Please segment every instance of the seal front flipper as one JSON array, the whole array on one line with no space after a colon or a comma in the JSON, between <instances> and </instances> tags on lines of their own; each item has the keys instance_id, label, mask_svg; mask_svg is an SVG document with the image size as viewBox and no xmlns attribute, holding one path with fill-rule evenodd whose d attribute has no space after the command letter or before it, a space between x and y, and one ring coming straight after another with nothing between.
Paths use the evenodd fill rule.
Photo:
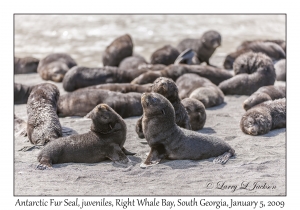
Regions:
<instances>
[{"instance_id":1,"label":"seal front flipper","mask_svg":"<svg viewBox=\"0 0 300 210\"><path fill-rule=\"evenodd\" d=\"M229 151L224 153L224 154L217 157L213 160L213 163L216 164L224 164L228 161L230 157L234 156L234 152L235 153L233 149L229 150Z\"/></svg>"},{"instance_id":2,"label":"seal front flipper","mask_svg":"<svg viewBox=\"0 0 300 210\"><path fill-rule=\"evenodd\" d=\"M144 138L145 138L142 128L142 121L143 117L139 118L136 124L135 130L136 128L136 133L138 134L139 138L143 139Z\"/></svg>"},{"instance_id":3,"label":"seal front flipper","mask_svg":"<svg viewBox=\"0 0 300 210\"><path fill-rule=\"evenodd\" d=\"M125 155L135 155L137 153L134 153L130 152L123 147L122 150L123 151Z\"/></svg>"},{"instance_id":4,"label":"seal front flipper","mask_svg":"<svg viewBox=\"0 0 300 210\"><path fill-rule=\"evenodd\" d=\"M107 148L108 150L107 158L111 159L115 164L127 167L129 162L131 162L127 157L119 146L120 145L112 145Z\"/></svg>"},{"instance_id":5,"label":"seal front flipper","mask_svg":"<svg viewBox=\"0 0 300 210\"><path fill-rule=\"evenodd\" d=\"M36 169L43 170L48 169L52 169L52 160L49 158L44 157L39 155L38 157L38 161L41 163L37 165L36 168Z\"/></svg>"},{"instance_id":6,"label":"seal front flipper","mask_svg":"<svg viewBox=\"0 0 300 210\"><path fill-rule=\"evenodd\" d=\"M152 147L149 153L147 158L144 163L141 164L140 167L141 168L145 169L147 167L158 164L161 160L161 159L165 157L166 155L163 151L164 149L162 145L157 147Z\"/></svg>"},{"instance_id":7,"label":"seal front flipper","mask_svg":"<svg viewBox=\"0 0 300 210\"><path fill-rule=\"evenodd\" d=\"M174 63L176 65L181 63L188 64L192 64L192 60L195 54L195 53L192 49L188 48L189 49L184 50L176 59Z\"/></svg>"}]
</instances>

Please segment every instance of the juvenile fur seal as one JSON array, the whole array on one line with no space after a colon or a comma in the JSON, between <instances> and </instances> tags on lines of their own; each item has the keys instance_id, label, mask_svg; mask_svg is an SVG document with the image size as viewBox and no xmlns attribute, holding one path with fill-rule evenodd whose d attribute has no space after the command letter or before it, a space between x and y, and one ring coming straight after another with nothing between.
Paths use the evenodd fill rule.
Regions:
<instances>
[{"instance_id":1,"label":"juvenile fur seal","mask_svg":"<svg viewBox=\"0 0 300 210\"><path fill-rule=\"evenodd\" d=\"M176 84L179 90L179 96L181 99L188 98L193 98L197 100L202 102L206 108L221 105L224 101L224 95L220 88L207 79L199 76L196 74L189 73L181 76L176 80Z\"/></svg>"},{"instance_id":2,"label":"juvenile fur seal","mask_svg":"<svg viewBox=\"0 0 300 210\"><path fill-rule=\"evenodd\" d=\"M124 93L133 92L143 93L146 92L151 92L152 88L152 84L146 84L142 85L127 83L108 83L110 84L105 84L90 86L86 88L91 89L102 89L107 90Z\"/></svg>"},{"instance_id":3,"label":"juvenile fur seal","mask_svg":"<svg viewBox=\"0 0 300 210\"><path fill-rule=\"evenodd\" d=\"M279 40L272 40L266 39L268 40L264 40L256 39L258 40L253 40L241 42L243 43L237 47L237 51L248 47L251 43L258 42L272 42L278 44L284 51L285 53L286 51L286 42L283 40L277 39Z\"/></svg>"},{"instance_id":4,"label":"juvenile fur seal","mask_svg":"<svg viewBox=\"0 0 300 210\"><path fill-rule=\"evenodd\" d=\"M124 120L111 108L105 104L100 104L93 109L89 116L92 120L90 131L88 133L71 135L71 136L60 138L47 144L39 154L37 158L40 163L37 168L42 170L52 166L52 164L72 162L77 163L94 163L102 161L108 158L117 163L123 164L127 164L129 161L125 154L134 154L127 151L124 147L127 129Z\"/></svg>"},{"instance_id":5,"label":"juvenile fur seal","mask_svg":"<svg viewBox=\"0 0 300 210\"><path fill-rule=\"evenodd\" d=\"M246 111L252 107L265 101L278 99L287 97L286 96L286 90L285 86L276 86L273 85L269 86L264 86L260 88L255 92L248 98L243 102L243 107Z\"/></svg>"},{"instance_id":6,"label":"juvenile fur seal","mask_svg":"<svg viewBox=\"0 0 300 210\"><path fill-rule=\"evenodd\" d=\"M286 59L282 59L280 60L276 63L275 64L274 66L276 74L276 80L279 81L286 81Z\"/></svg>"},{"instance_id":7,"label":"juvenile fur seal","mask_svg":"<svg viewBox=\"0 0 300 210\"><path fill-rule=\"evenodd\" d=\"M189 116L185 108L181 102L179 97L178 94L178 89L174 81L168 78L162 77L160 77L154 81L152 88L152 92L158 93L162 95L168 99L172 105L175 111L175 115L176 123L179 126L187 129L190 130L192 129L189 120ZM142 128L142 121L143 115L137 122L136 127L136 131L138 135L140 138L144 138L144 136Z\"/></svg>"},{"instance_id":8,"label":"juvenile fur seal","mask_svg":"<svg viewBox=\"0 0 300 210\"><path fill-rule=\"evenodd\" d=\"M134 56L127 57L122 60L119 65L119 68L122 69L137 69L140 65L147 64L147 62L144 57L143 57L139 55L132 55Z\"/></svg>"},{"instance_id":9,"label":"juvenile fur seal","mask_svg":"<svg viewBox=\"0 0 300 210\"><path fill-rule=\"evenodd\" d=\"M151 58L150 64L161 64L168 65L173 64L176 59L179 55L180 54L178 50L177 49L170 45L166 45L152 53Z\"/></svg>"},{"instance_id":10,"label":"juvenile fur seal","mask_svg":"<svg viewBox=\"0 0 300 210\"><path fill-rule=\"evenodd\" d=\"M121 36L116 39L108 46L106 48L103 54L102 58L103 66L119 66L120 63L123 59L127 57L132 56L133 52L133 43L131 38L129 34L124 34L126 35Z\"/></svg>"},{"instance_id":11,"label":"juvenile fur seal","mask_svg":"<svg viewBox=\"0 0 300 210\"><path fill-rule=\"evenodd\" d=\"M276 75L273 63L271 59L267 55L260 53L248 52L238 57L234 63L234 71L236 75L233 77L220 83L219 87L225 95L235 95L233 94L242 95L250 95L256 91L263 86L274 85L275 79L276 79Z\"/></svg>"},{"instance_id":12,"label":"juvenile fur seal","mask_svg":"<svg viewBox=\"0 0 300 210\"><path fill-rule=\"evenodd\" d=\"M39 63L39 59L32 57L24 57L22 58L14 57L14 74L22 74L31 73L35 73L37 72L37 68Z\"/></svg>"},{"instance_id":13,"label":"juvenile fur seal","mask_svg":"<svg viewBox=\"0 0 300 210\"><path fill-rule=\"evenodd\" d=\"M226 57L223 64L225 69L231 69L233 68L233 64L236 58L243 54L251 51L252 52L260 53L258 52L260 52L265 54L270 57L273 61L277 61L286 57L286 55L284 51L278 44L271 42L261 42L257 41L259 42L253 42L247 45L243 48L226 56Z\"/></svg>"},{"instance_id":14,"label":"juvenile fur seal","mask_svg":"<svg viewBox=\"0 0 300 210\"><path fill-rule=\"evenodd\" d=\"M37 71L43 80L51 80L55 82L60 82L63 80L64 76L68 70L77 65L77 64L73 58L69 55L64 53L54 53L47 56L40 61L38 67Z\"/></svg>"},{"instance_id":15,"label":"juvenile fur seal","mask_svg":"<svg viewBox=\"0 0 300 210\"><path fill-rule=\"evenodd\" d=\"M145 84L154 82L158 77L165 77L170 78L174 81L175 81L182 75L188 73L193 73L206 78L210 80L213 83L217 85L221 82L228 79L232 77L232 74L226 70L206 65L207 66L199 65L191 65L183 64L175 65L173 64L168 66L162 70L158 71L148 71L144 73L141 74L133 80L130 82L133 84Z\"/></svg>"},{"instance_id":16,"label":"juvenile fur seal","mask_svg":"<svg viewBox=\"0 0 300 210\"><path fill-rule=\"evenodd\" d=\"M27 104L27 101L30 94L34 86L30 86L24 85L25 84L14 83L14 104Z\"/></svg>"},{"instance_id":17,"label":"juvenile fur seal","mask_svg":"<svg viewBox=\"0 0 300 210\"><path fill-rule=\"evenodd\" d=\"M201 101L191 98L186 98L181 101L181 102L185 108L188 114L189 118L189 120L192 130L199 130L203 128L206 121L206 114L205 107Z\"/></svg>"},{"instance_id":18,"label":"juvenile fur seal","mask_svg":"<svg viewBox=\"0 0 300 210\"><path fill-rule=\"evenodd\" d=\"M200 63L205 62L210 66L209 59L216 49L218 47L221 45L221 36L217 31L211 30L206 32L202 35L200 39L185 39L180 42L177 47L179 51L179 52L183 52L185 50L189 48L193 50L197 55L197 57Z\"/></svg>"},{"instance_id":19,"label":"juvenile fur seal","mask_svg":"<svg viewBox=\"0 0 300 210\"><path fill-rule=\"evenodd\" d=\"M95 106L101 103L105 103L115 110L120 116L124 118L134 116L138 116L142 115L142 109L140 99L142 93L138 93L132 92L123 94L123 93L116 92L105 90L99 89L95 89L83 88L73 92L65 94L60 97L58 101L57 108L57 112L60 117L73 116L84 116L88 114Z\"/></svg>"},{"instance_id":20,"label":"juvenile fur seal","mask_svg":"<svg viewBox=\"0 0 300 210\"><path fill-rule=\"evenodd\" d=\"M240 123L240 127L242 131L246 134L253 135L260 135L265 134L272 130L276 128L282 128L286 127L286 100L287 99L283 98L282 99L278 99L273 101L266 101L257 105L250 109L243 115L241 120Z\"/></svg>"},{"instance_id":21,"label":"juvenile fur seal","mask_svg":"<svg viewBox=\"0 0 300 210\"><path fill-rule=\"evenodd\" d=\"M27 131L28 137L31 143L37 145L43 145L50 141L62 136L62 128L57 115L57 101L59 97L59 92L58 88L54 85L49 83L45 83L34 86L28 99L27 106L27 113L28 117L27 126Z\"/></svg>"},{"instance_id":22,"label":"juvenile fur seal","mask_svg":"<svg viewBox=\"0 0 300 210\"><path fill-rule=\"evenodd\" d=\"M201 134L194 131L183 129L176 125L175 120L175 113L172 104L163 96L157 93L144 93L141 98L143 109L143 117L142 124L145 137L151 149L146 161L140 166L142 168L159 163L161 159L166 158L174 160L190 159L191 160L200 160L213 157L217 157L213 162L225 164L229 158L235 154L234 150L224 141L217 137Z\"/></svg>"}]
</instances>

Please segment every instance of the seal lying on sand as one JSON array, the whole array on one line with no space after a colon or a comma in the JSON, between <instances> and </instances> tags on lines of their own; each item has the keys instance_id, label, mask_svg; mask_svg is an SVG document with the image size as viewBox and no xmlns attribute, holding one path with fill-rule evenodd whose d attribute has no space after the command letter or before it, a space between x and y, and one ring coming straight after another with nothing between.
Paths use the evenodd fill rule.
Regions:
<instances>
[{"instance_id":1,"label":"seal lying on sand","mask_svg":"<svg viewBox=\"0 0 300 210\"><path fill-rule=\"evenodd\" d=\"M133 92L123 94L123 93L116 92L105 90L99 89L95 89L83 88L70 93L65 94L61 96L58 101L57 108L57 112L60 117L73 116L83 116L87 115L91 111L92 111L95 106L101 103L107 104L117 112L120 116L124 118L134 116L138 116L142 115L142 108L140 100L141 93L137 93Z\"/></svg>"},{"instance_id":2,"label":"seal lying on sand","mask_svg":"<svg viewBox=\"0 0 300 210\"><path fill-rule=\"evenodd\" d=\"M154 82L158 77L165 77L170 78L174 81L175 81L182 75L188 73L194 73L202 77L204 77L208 79L213 83L217 85L221 82L228 79L232 77L232 74L226 70L210 66L196 65L188 65L186 64L174 65L173 64L168 66L162 70L158 71L148 71L140 75L130 82L133 84L145 84Z\"/></svg>"},{"instance_id":3,"label":"seal lying on sand","mask_svg":"<svg viewBox=\"0 0 300 210\"><path fill-rule=\"evenodd\" d=\"M122 35L124 36L119 37L112 42L105 50L102 57L103 66L119 66L120 62L125 58L131 56L132 56L133 50L133 43L131 38L129 34Z\"/></svg>"},{"instance_id":4,"label":"seal lying on sand","mask_svg":"<svg viewBox=\"0 0 300 210\"><path fill-rule=\"evenodd\" d=\"M152 92L158 93L162 95L168 99L172 105L175 111L175 120L177 125L184 128L190 130L192 129L189 120L189 116L186 110L181 102L179 97L178 94L178 89L176 85L173 80L164 77L160 77L154 81L152 88ZM142 128L142 121L143 115L137 122L136 127L136 131L138 135L140 138L144 138L144 136Z\"/></svg>"},{"instance_id":5,"label":"seal lying on sand","mask_svg":"<svg viewBox=\"0 0 300 210\"><path fill-rule=\"evenodd\" d=\"M206 114L205 107L201 101L191 98L186 98L181 101L181 102L185 108L188 114L189 118L189 120L192 130L199 130L203 128L206 121Z\"/></svg>"},{"instance_id":6,"label":"seal lying on sand","mask_svg":"<svg viewBox=\"0 0 300 210\"><path fill-rule=\"evenodd\" d=\"M43 80L51 80L56 82L60 82L63 80L64 76L68 70L77 65L77 64L73 58L69 55L64 53L54 53L47 56L40 61L38 67L37 71Z\"/></svg>"},{"instance_id":7,"label":"seal lying on sand","mask_svg":"<svg viewBox=\"0 0 300 210\"><path fill-rule=\"evenodd\" d=\"M29 139L32 144L39 145L43 145L52 140L62 136L62 128L57 115L57 101L59 97L59 92L58 88L54 85L49 83L42 83L44 84L35 85L31 92L30 96L29 96L27 104L27 113L28 117L27 126L27 134Z\"/></svg>"},{"instance_id":8,"label":"seal lying on sand","mask_svg":"<svg viewBox=\"0 0 300 210\"><path fill-rule=\"evenodd\" d=\"M157 93L144 93L141 98L143 109L143 120L142 124L145 137L151 149L146 161L139 167L144 168L151 165L159 163L161 159L166 158L175 160L182 159L199 160L213 157L217 157L213 162L225 164L229 158L235 154L234 150L224 141L216 137L202 134L194 131L183 129L176 125L175 120L175 113L172 104L163 96Z\"/></svg>"},{"instance_id":9,"label":"seal lying on sand","mask_svg":"<svg viewBox=\"0 0 300 210\"><path fill-rule=\"evenodd\" d=\"M217 31L211 30L206 32L202 35L200 39L185 39L180 42L177 47L180 52L182 52L187 49L189 48L193 50L197 55L197 57L200 62L200 63L205 62L210 66L209 59L216 49L218 47L221 45L221 36Z\"/></svg>"},{"instance_id":10,"label":"seal lying on sand","mask_svg":"<svg viewBox=\"0 0 300 210\"><path fill-rule=\"evenodd\" d=\"M278 128L282 128L286 127L286 100L287 99L283 98L281 99L277 99L273 101L267 101L259 104L250 109L243 115L241 120L240 123L240 127L242 131L246 134L253 135L260 135L268 133L271 130Z\"/></svg>"},{"instance_id":11,"label":"seal lying on sand","mask_svg":"<svg viewBox=\"0 0 300 210\"><path fill-rule=\"evenodd\" d=\"M119 65L119 68L122 69L137 69L140 65L147 64L147 62L144 57L143 57L139 55L132 55L134 56L127 57L122 60Z\"/></svg>"},{"instance_id":12,"label":"seal lying on sand","mask_svg":"<svg viewBox=\"0 0 300 210\"><path fill-rule=\"evenodd\" d=\"M276 77L274 66L272 61L269 57L262 53L247 52L238 57L234 63L234 71L236 75L233 77L220 83L219 87L225 95L235 95L233 94L242 95L250 95L256 91L263 86L274 85Z\"/></svg>"},{"instance_id":13,"label":"seal lying on sand","mask_svg":"<svg viewBox=\"0 0 300 210\"><path fill-rule=\"evenodd\" d=\"M93 109L89 116L92 120L91 129L88 133L71 135L71 136L60 138L47 144L39 154L37 159L41 163L36 167L42 170L52 166L52 164L72 162L79 163L94 163L102 161L108 158L117 163L122 164L120 165L126 164L130 161L126 156L126 154L132 155L135 154L127 151L124 147L124 145L126 138L127 127L123 119L111 108L105 104L100 104Z\"/></svg>"},{"instance_id":14,"label":"seal lying on sand","mask_svg":"<svg viewBox=\"0 0 300 210\"><path fill-rule=\"evenodd\" d=\"M205 107L206 108L221 105L224 101L224 95L220 88L207 79L199 76L195 74L185 74L181 76L176 80L176 84L179 90L179 96L181 99L188 98L193 98L197 100L202 102Z\"/></svg>"},{"instance_id":15,"label":"seal lying on sand","mask_svg":"<svg viewBox=\"0 0 300 210\"><path fill-rule=\"evenodd\" d=\"M37 68L39 63L39 59L37 59L33 57L26 57L22 58L14 57L14 74L22 74L31 73L35 73L37 72Z\"/></svg>"},{"instance_id":16,"label":"seal lying on sand","mask_svg":"<svg viewBox=\"0 0 300 210\"><path fill-rule=\"evenodd\" d=\"M276 80L281 81L286 81L286 59L282 59L278 61L274 66L276 74Z\"/></svg>"},{"instance_id":17,"label":"seal lying on sand","mask_svg":"<svg viewBox=\"0 0 300 210\"><path fill-rule=\"evenodd\" d=\"M272 86L264 86L260 88L255 92L248 98L244 101L243 106L243 107L246 111L252 107L265 101L278 99L287 97L286 96L286 87L284 86L276 86L270 85Z\"/></svg>"},{"instance_id":18,"label":"seal lying on sand","mask_svg":"<svg viewBox=\"0 0 300 210\"><path fill-rule=\"evenodd\" d=\"M124 93L133 92L143 93L146 92L151 92L152 88L152 84L146 84L142 85L126 83L108 83L110 84L105 84L90 86L86 88L91 89L102 89L107 90Z\"/></svg>"},{"instance_id":19,"label":"seal lying on sand","mask_svg":"<svg viewBox=\"0 0 300 210\"><path fill-rule=\"evenodd\" d=\"M241 55L248 52L256 52L256 53L260 52L265 54L270 57L273 61L277 61L286 57L286 55L284 51L278 44L271 42L252 42L239 50L228 55L226 57L223 64L225 69L231 69L233 68L233 64L236 58Z\"/></svg>"},{"instance_id":20,"label":"seal lying on sand","mask_svg":"<svg viewBox=\"0 0 300 210\"><path fill-rule=\"evenodd\" d=\"M173 64L176 59L179 55L180 54L178 50L172 46L170 45L166 45L152 53L150 61L151 64L161 64L168 65Z\"/></svg>"},{"instance_id":21,"label":"seal lying on sand","mask_svg":"<svg viewBox=\"0 0 300 210\"><path fill-rule=\"evenodd\" d=\"M285 53L286 51L286 42L283 40L277 39L279 40L262 40L258 39L256 40L251 40L242 42L242 44L237 47L237 51L248 47L251 44L255 42L272 42L279 45L284 51Z\"/></svg>"},{"instance_id":22,"label":"seal lying on sand","mask_svg":"<svg viewBox=\"0 0 300 210\"><path fill-rule=\"evenodd\" d=\"M14 104L26 104L29 96L34 86L28 86L23 84L15 83L14 84Z\"/></svg>"}]
</instances>

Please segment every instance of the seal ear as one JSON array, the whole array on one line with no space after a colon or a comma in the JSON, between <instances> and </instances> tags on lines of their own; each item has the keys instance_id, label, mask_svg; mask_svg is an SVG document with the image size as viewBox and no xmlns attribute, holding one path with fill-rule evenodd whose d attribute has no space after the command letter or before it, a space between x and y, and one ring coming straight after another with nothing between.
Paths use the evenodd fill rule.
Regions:
<instances>
[{"instance_id":1,"label":"seal ear","mask_svg":"<svg viewBox=\"0 0 300 210\"><path fill-rule=\"evenodd\" d=\"M165 114L165 112L163 108L161 111L164 116Z\"/></svg>"}]
</instances>

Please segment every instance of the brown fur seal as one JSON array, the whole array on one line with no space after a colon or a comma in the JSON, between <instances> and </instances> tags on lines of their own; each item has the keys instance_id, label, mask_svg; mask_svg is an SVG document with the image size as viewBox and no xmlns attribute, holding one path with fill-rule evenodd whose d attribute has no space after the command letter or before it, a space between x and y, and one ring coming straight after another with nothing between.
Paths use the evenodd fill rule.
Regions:
<instances>
[{"instance_id":1,"label":"brown fur seal","mask_svg":"<svg viewBox=\"0 0 300 210\"><path fill-rule=\"evenodd\" d=\"M218 157L213 161L219 163L226 163L230 157L235 154L234 150L224 141L216 137L202 134L194 131L183 129L176 125L175 120L175 113L172 104L163 96L157 93L144 93L141 98L143 109L143 117L142 124L145 137L151 149L147 158L143 164L141 164L141 169L159 163L161 159L166 158L174 160L184 160L182 159L198 160L207 159L213 157Z\"/></svg>"},{"instance_id":2,"label":"brown fur seal","mask_svg":"<svg viewBox=\"0 0 300 210\"><path fill-rule=\"evenodd\" d=\"M119 37L112 42L105 50L102 57L103 66L119 66L120 62L125 58L133 55L133 43L131 38L129 34L126 34L120 37Z\"/></svg>"},{"instance_id":3,"label":"brown fur seal","mask_svg":"<svg viewBox=\"0 0 300 210\"><path fill-rule=\"evenodd\" d=\"M242 95L250 95L256 91L263 86L274 85L276 77L274 66L271 59L267 56L265 54L261 53L248 52L238 57L234 63L234 71L236 75L233 77L220 83L219 87L225 95L235 95L233 94Z\"/></svg>"},{"instance_id":4,"label":"brown fur seal","mask_svg":"<svg viewBox=\"0 0 300 210\"><path fill-rule=\"evenodd\" d=\"M126 83L108 83L110 84L105 84L90 86L86 88L93 89L102 89L107 90L124 93L133 92L143 93L146 92L151 92L152 88L152 84L146 84L142 85Z\"/></svg>"},{"instance_id":5,"label":"brown fur seal","mask_svg":"<svg viewBox=\"0 0 300 210\"><path fill-rule=\"evenodd\" d=\"M63 80L64 76L68 70L77 65L77 64L73 58L69 55L64 53L54 53L47 56L40 61L38 67L37 71L43 80L51 80L56 82L60 82Z\"/></svg>"},{"instance_id":6,"label":"brown fur seal","mask_svg":"<svg viewBox=\"0 0 300 210\"><path fill-rule=\"evenodd\" d=\"M285 53L286 51L286 42L283 40L277 39L279 40L263 40L257 39L259 40L253 40L241 42L243 43L237 47L237 51L248 47L251 43L258 42L272 42L278 44L284 51Z\"/></svg>"},{"instance_id":7,"label":"brown fur seal","mask_svg":"<svg viewBox=\"0 0 300 210\"><path fill-rule=\"evenodd\" d=\"M240 123L240 127L242 131L246 134L253 135L260 135L265 134L272 130L276 128L282 128L286 127L286 100L287 99L283 98L282 99L278 99L273 101L267 101L259 104L250 109L243 115L241 120Z\"/></svg>"},{"instance_id":8,"label":"brown fur seal","mask_svg":"<svg viewBox=\"0 0 300 210\"><path fill-rule=\"evenodd\" d=\"M207 79L199 76L195 74L184 74L176 80L176 85L178 86L179 92L179 96L181 99L188 98L193 98L197 100L202 102L206 108L221 105L224 101L224 95L222 91L217 86Z\"/></svg>"},{"instance_id":9,"label":"brown fur seal","mask_svg":"<svg viewBox=\"0 0 300 210\"><path fill-rule=\"evenodd\" d=\"M173 64L176 59L179 55L180 54L178 50L177 49L170 45L166 45L152 53L151 58L150 64L161 64L168 65Z\"/></svg>"},{"instance_id":10,"label":"brown fur seal","mask_svg":"<svg viewBox=\"0 0 300 210\"><path fill-rule=\"evenodd\" d=\"M73 116L84 116L88 114L95 106L101 103L107 104L117 112L120 116L124 118L134 116L138 116L142 115L142 109L140 99L142 93L136 93L132 92L123 94L123 93L116 92L105 90L99 89L95 89L83 88L73 92L65 94L60 97L58 101L57 108L57 112L60 117Z\"/></svg>"},{"instance_id":11,"label":"brown fur seal","mask_svg":"<svg viewBox=\"0 0 300 210\"><path fill-rule=\"evenodd\" d=\"M49 83L42 83L44 84L35 85L31 92L31 93L28 99L27 106L27 116L28 114L27 131L28 137L31 143L37 145L43 145L52 140L62 136L62 128L57 115L57 101L59 97L59 92L58 88L54 85Z\"/></svg>"},{"instance_id":12,"label":"brown fur seal","mask_svg":"<svg viewBox=\"0 0 300 210\"><path fill-rule=\"evenodd\" d=\"M189 117L189 121L191 125L192 130L199 130L203 128L206 121L206 114L205 107L201 101L191 98L186 98L181 101L187 112Z\"/></svg>"},{"instance_id":13,"label":"brown fur seal","mask_svg":"<svg viewBox=\"0 0 300 210\"><path fill-rule=\"evenodd\" d=\"M225 69L231 69L233 68L233 64L236 58L241 55L250 51L258 53L259 52L263 53L270 57L273 61L276 61L282 59L286 57L286 55L284 51L278 44L271 42L261 42L257 41L259 42L253 42L247 45L243 48L226 56L224 63L224 65L223 63Z\"/></svg>"},{"instance_id":14,"label":"brown fur seal","mask_svg":"<svg viewBox=\"0 0 300 210\"><path fill-rule=\"evenodd\" d=\"M132 55L134 56L127 57L122 60L119 65L119 68L122 69L137 69L140 65L147 64L147 62L144 57L143 57L139 55Z\"/></svg>"},{"instance_id":15,"label":"brown fur seal","mask_svg":"<svg viewBox=\"0 0 300 210\"><path fill-rule=\"evenodd\" d=\"M200 63L205 62L210 66L209 59L216 49L218 47L221 45L221 36L217 31L211 30L206 32L202 35L200 39L185 39L180 42L177 47L180 52L182 52L187 49L189 48L193 50L197 55L197 57L200 62Z\"/></svg>"},{"instance_id":16,"label":"brown fur seal","mask_svg":"<svg viewBox=\"0 0 300 210\"><path fill-rule=\"evenodd\" d=\"M24 85L25 84L14 83L14 104L27 104L27 101L30 94L34 86L30 86Z\"/></svg>"},{"instance_id":17,"label":"brown fur seal","mask_svg":"<svg viewBox=\"0 0 300 210\"><path fill-rule=\"evenodd\" d=\"M248 98L244 101L243 106L243 107L246 111L252 107L265 101L278 99L287 97L286 96L286 90L285 86L276 86L270 85L272 86L264 86L260 88L255 92Z\"/></svg>"},{"instance_id":18,"label":"brown fur seal","mask_svg":"<svg viewBox=\"0 0 300 210\"><path fill-rule=\"evenodd\" d=\"M92 120L91 129L88 133L71 135L71 136L60 138L47 144L39 154L37 159L41 163L36 167L42 170L52 166L54 164L71 162L78 163L94 163L102 161L108 158L117 163L123 164L127 164L129 161L125 154L134 154L127 151L124 147L127 129L124 120L111 108L105 104L100 104L93 109L89 116Z\"/></svg>"},{"instance_id":19,"label":"brown fur seal","mask_svg":"<svg viewBox=\"0 0 300 210\"><path fill-rule=\"evenodd\" d=\"M178 94L178 89L174 81L168 78L162 77L160 77L154 81L152 88L152 92L158 93L162 95L168 99L172 105L175 111L175 115L176 123L179 126L187 129L190 130L192 129L189 120L189 116L185 108L181 102L179 97ZM140 138L144 138L144 136L142 128L142 121L143 115L137 122L136 127L136 131L138 135Z\"/></svg>"},{"instance_id":20,"label":"brown fur seal","mask_svg":"<svg viewBox=\"0 0 300 210\"><path fill-rule=\"evenodd\" d=\"M14 74L22 74L31 73L35 73L37 72L37 68L39 63L39 59L37 59L33 57L26 57L22 58L14 57Z\"/></svg>"},{"instance_id":21,"label":"brown fur seal","mask_svg":"<svg viewBox=\"0 0 300 210\"><path fill-rule=\"evenodd\" d=\"M193 73L206 78L210 80L213 83L217 85L221 82L228 79L232 77L232 74L226 70L206 65L207 66L199 65L185 65L187 64L174 65L172 64L160 71L148 71L140 75L130 82L133 84L145 84L154 82L158 77L165 77L170 78L174 81L175 81L182 75L188 73Z\"/></svg>"},{"instance_id":22,"label":"brown fur seal","mask_svg":"<svg viewBox=\"0 0 300 210\"><path fill-rule=\"evenodd\" d=\"M276 74L276 80L281 81L286 81L286 59L282 59L280 60L276 63L275 64L274 66Z\"/></svg>"}]
</instances>

